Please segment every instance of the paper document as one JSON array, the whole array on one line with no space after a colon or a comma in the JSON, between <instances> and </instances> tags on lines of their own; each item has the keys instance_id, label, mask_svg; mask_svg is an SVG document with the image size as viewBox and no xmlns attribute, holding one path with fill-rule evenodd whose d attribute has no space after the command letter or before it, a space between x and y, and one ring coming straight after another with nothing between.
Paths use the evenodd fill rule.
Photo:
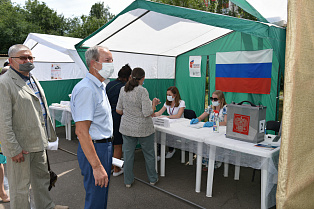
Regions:
<instances>
[{"instance_id":1,"label":"paper document","mask_svg":"<svg viewBox=\"0 0 314 209\"><path fill-rule=\"evenodd\" d=\"M189 128L190 127L194 128L199 129L203 127L203 124L202 123L198 123L196 124L189 124Z\"/></svg>"},{"instance_id":2,"label":"paper document","mask_svg":"<svg viewBox=\"0 0 314 209\"><path fill-rule=\"evenodd\" d=\"M57 136L57 140L54 142L48 142L48 145L47 150L58 150L58 143L59 139Z\"/></svg>"},{"instance_id":3,"label":"paper document","mask_svg":"<svg viewBox=\"0 0 314 209\"><path fill-rule=\"evenodd\" d=\"M121 160L116 158L112 157L112 164L115 166L122 168L124 164L124 161Z\"/></svg>"}]
</instances>

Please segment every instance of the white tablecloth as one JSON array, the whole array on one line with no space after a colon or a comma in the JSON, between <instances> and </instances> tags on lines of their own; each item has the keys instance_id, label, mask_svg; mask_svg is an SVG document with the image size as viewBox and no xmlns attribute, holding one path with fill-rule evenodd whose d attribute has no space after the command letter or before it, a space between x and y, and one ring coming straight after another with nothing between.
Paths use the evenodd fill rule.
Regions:
<instances>
[{"instance_id":1,"label":"white tablecloth","mask_svg":"<svg viewBox=\"0 0 314 209\"><path fill-rule=\"evenodd\" d=\"M61 124L65 125L66 133L66 139L71 140L71 130L72 116L70 107L66 106L51 106L53 105L49 106L50 115L51 115L54 127L55 127L55 120L56 120L62 123Z\"/></svg>"},{"instance_id":2,"label":"white tablecloth","mask_svg":"<svg viewBox=\"0 0 314 209\"><path fill-rule=\"evenodd\" d=\"M212 128L194 128L189 124L190 120L184 119L180 119L170 124L169 128L159 126L155 126L156 134L156 142L165 145L195 153L199 156L209 158L209 161L219 161L240 166L251 167L257 169L262 169L262 192L261 196L262 200L261 206L264 208L272 207L275 203L275 197L277 181L277 170L279 154L279 147L275 149L272 149L257 147L252 143L231 139L225 137L226 130L226 126L220 126L220 130L219 133L214 133ZM207 190L207 196L211 196L211 184ZM209 164L209 178L212 177L214 170L212 172ZM166 140L162 141L162 134L166 134ZM196 191L198 192L199 185L196 182ZM195 171L200 173L202 171L200 170ZM208 184L213 180L209 179ZM200 179L196 180L200 183ZM198 126L202 126L202 122L201 124ZM196 169L200 169L200 165L199 167Z\"/></svg>"}]
</instances>

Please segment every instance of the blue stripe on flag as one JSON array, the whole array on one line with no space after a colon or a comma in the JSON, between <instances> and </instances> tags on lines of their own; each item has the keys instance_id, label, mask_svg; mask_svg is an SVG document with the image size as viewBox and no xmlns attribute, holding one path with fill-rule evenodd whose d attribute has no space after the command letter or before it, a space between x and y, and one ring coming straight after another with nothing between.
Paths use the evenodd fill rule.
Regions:
<instances>
[{"instance_id":1,"label":"blue stripe on flag","mask_svg":"<svg viewBox=\"0 0 314 209\"><path fill-rule=\"evenodd\" d=\"M271 78L271 73L272 63L246 63L242 64L216 64L216 77L221 77L240 78Z\"/></svg>"}]
</instances>

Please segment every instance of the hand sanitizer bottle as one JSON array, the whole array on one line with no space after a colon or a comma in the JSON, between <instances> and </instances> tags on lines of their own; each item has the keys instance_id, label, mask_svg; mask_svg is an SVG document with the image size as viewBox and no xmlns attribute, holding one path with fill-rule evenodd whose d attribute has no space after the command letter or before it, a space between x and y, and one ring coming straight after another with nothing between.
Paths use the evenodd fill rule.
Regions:
<instances>
[{"instance_id":1,"label":"hand sanitizer bottle","mask_svg":"<svg viewBox=\"0 0 314 209\"><path fill-rule=\"evenodd\" d=\"M213 132L219 133L219 120L218 113L215 113L214 115L213 128Z\"/></svg>"}]
</instances>

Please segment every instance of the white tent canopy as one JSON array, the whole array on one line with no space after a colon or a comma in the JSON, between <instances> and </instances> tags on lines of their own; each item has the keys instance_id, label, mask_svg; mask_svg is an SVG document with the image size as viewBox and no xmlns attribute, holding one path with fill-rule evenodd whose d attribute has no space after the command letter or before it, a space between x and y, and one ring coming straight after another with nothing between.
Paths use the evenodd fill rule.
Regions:
<instances>
[{"instance_id":1,"label":"white tent canopy","mask_svg":"<svg viewBox=\"0 0 314 209\"><path fill-rule=\"evenodd\" d=\"M108 47L113 53L115 68L116 69L112 77L117 77L118 71L125 63L127 59L131 67L141 66L146 72L146 78L155 79L173 79L175 76L175 61L177 56L190 50L206 43L210 40L214 40L226 34L231 32L231 30L223 28L203 24L193 21L173 16L166 15L143 9L135 9L119 16L104 29L100 31L91 38L85 41L82 47L90 47L96 45L100 45Z\"/></svg>"},{"instance_id":2,"label":"white tent canopy","mask_svg":"<svg viewBox=\"0 0 314 209\"><path fill-rule=\"evenodd\" d=\"M53 69L56 69L60 75L58 79L76 79L85 77L87 70L84 64L78 54L74 46L74 45L78 43L83 39L43 34L34 33L30 33L23 44L27 46L32 50L32 53L35 58L34 64L35 68L32 72L39 81L45 81L55 79L52 75Z\"/></svg>"}]
</instances>

